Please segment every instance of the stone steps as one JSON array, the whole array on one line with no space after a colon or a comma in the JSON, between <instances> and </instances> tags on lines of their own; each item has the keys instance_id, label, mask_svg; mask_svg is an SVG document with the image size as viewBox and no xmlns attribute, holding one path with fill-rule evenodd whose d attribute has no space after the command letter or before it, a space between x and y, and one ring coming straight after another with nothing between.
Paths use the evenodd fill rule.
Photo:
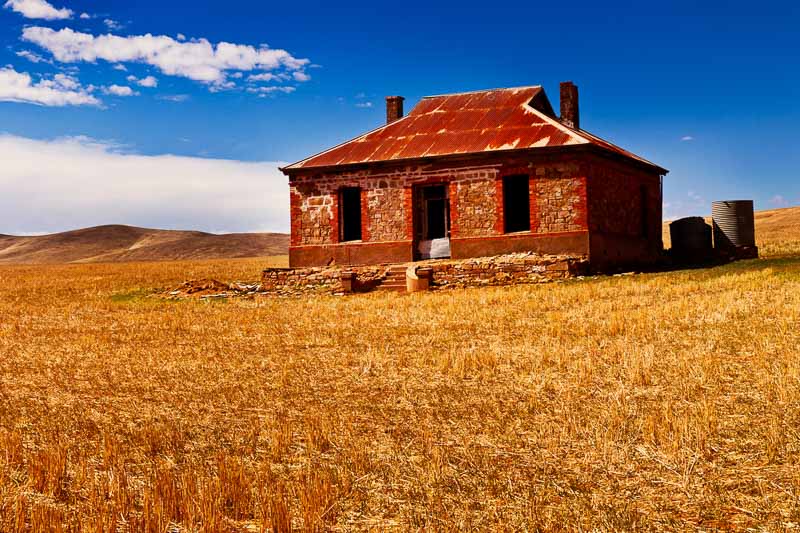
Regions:
<instances>
[{"instance_id":1,"label":"stone steps","mask_svg":"<svg viewBox=\"0 0 800 533\"><path fill-rule=\"evenodd\" d=\"M406 279L406 273L407 267L402 265L397 266L392 266L388 269L386 274L381 283L377 286L375 290L383 291L404 292L407 290Z\"/></svg>"}]
</instances>

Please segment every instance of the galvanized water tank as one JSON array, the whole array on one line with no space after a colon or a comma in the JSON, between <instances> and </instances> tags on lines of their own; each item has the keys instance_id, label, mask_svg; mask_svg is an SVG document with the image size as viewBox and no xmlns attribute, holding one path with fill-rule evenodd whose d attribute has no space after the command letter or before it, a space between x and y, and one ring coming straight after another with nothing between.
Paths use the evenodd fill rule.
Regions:
<instances>
[{"instance_id":1,"label":"galvanized water tank","mask_svg":"<svg viewBox=\"0 0 800 533\"><path fill-rule=\"evenodd\" d=\"M702 217L686 217L670 223L670 234L672 253L675 258L684 261L697 261L706 259L711 255L712 249L712 228L705 221Z\"/></svg>"},{"instance_id":2,"label":"galvanized water tank","mask_svg":"<svg viewBox=\"0 0 800 533\"><path fill-rule=\"evenodd\" d=\"M717 201L712 203L712 217L715 248L722 250L734 250L740 248L755 247L754 212L752 200L737 200L735 201Z\"/></svg>"}]
</instances>

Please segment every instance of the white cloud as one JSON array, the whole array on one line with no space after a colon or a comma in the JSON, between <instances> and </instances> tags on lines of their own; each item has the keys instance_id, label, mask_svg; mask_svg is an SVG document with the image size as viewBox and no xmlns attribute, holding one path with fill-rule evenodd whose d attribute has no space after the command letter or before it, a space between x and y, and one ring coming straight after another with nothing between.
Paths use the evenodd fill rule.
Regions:
<instances>
[{"instance_id":1,"label":"white cloud","mask_svg":"<svg viewBox=\"0 0 800 533\"><path fill-rule=\"evenodd\" d=\"M57 107L72 105L91 105L98 106L102 103L91 94L93 87L82 87L74 77L64 74L57 74L51 79L42 79L34 84L31 74L18 72L10 67L0 68L0 101L15 102Z\"/></svg>"},{"instance_id":2,"label":"white cloud","mask_svg":"<svg viewBox=\"0 0 800 533\"><path fill-rule=\"evenodd\" d=\"M27 50L23 50L15 53L17 56L22 57L33 63L42 63L40 62L48 63L52 63L51 61L44 58L38 54Z\"/></svg>"},{"instance_id":3,"label":"white cloud","mask_svg":"<svg viewBox=\"0 0 800 533\"><path fill-rule=\"evenodd\" d=\"M224 82L217 83L209 87L210 92L218 92L227 90L231 90L236 88L236 83L232 81L222 81Z\"/></svg>"},{"instance_id":4,"label":"white cloud","mask_svg":"<svg viewBox=\"0 0 800 533\"><path fill-rule=\"evenodd\" d=\"M361 108L371 108L373 107L373 103L371 102L358 102L360 103L356 103L355 106Z\"/></svg>"},{"instance_id":5,"label":"white cloud","mask_svg":"<svg viewBox=\"0 0 800 533\"><path fill-rule=\"evenodd\" d=\"M4 5L5 8L10 9L30 19L59 20L67 19L71 18L73 12L67 8L58 9L44 0L8 0Z\"/></svg>"},{"instance_id":6,"label":"white cloud","mask_svg":"<svg viewBox=\"0 0 800 533\"><path fill-rule=\"evenodd\" d=\"M185 77L214 86L224 85L229 70L246 71L259 70L263 71L284 70L291 72L301 71L309 60L296 58L284 50L221 42L215 45L204 39L181 42L167 36L156 36L149 34L137 36L93 35L66 28L58 31L49 28L33 26L23 29L22 39L38 45L51 52L59 62L94 62L99 59L115 63L128 62L144 63L157 67L165 74Z\"/></svg>"},{"instance_id":7,"label":"white cloud","mask_svg":"<svg viewBox=\"0 0 800 533\"><path fill-rule=\"evenodd\" d=\"M129 82L134 83L142 87L151 88L157 87L158 81L154 76L149 76L139 79L135 76L131 75L126 78Z\"/></svg>"},{"instance_id":8,"label":"white cloud","mask_svg":"<svg viewBox=\"0 0 800 533\"><path fill-rule=\"evenodd\" d=\"M687 136L683 136L680 140L683 142L687 142L695 140L694 139L694 137L689 135L685 135Z\"/></svg>"},{"instance_id":9,"label":"white cloud","mask_svg":"<svg viewBox=\"0 0 800 533\"><path fill-rule=\"evenodd\" d=\"M787 207L789 206L789 202L784 196L780 195L774 195L770 200L770 204L774 205L776 207Z\"/></svg>"},{"instance_id":10,"label":"white cloud","mask_svg":"<svg viewBox=\"0 0 800 533\"><path fill-rule=\"evenodd\" d=\"M118 22L112 19L103 19L103 22L108 29L111 30L117 30L122 28L122 25Z\"/></svg>"},{"instance_id":11,"label":"white cloud","mask_svg":"<svg viewBox=\"0 0 800 533\"><path fill-rule=\"evenodd\" d=\"M156 97L157 99L167 101L178 103L184 102L189 100L189 95L183 94L178 94L174 95L161 95Z\"/></svg>"},{"instance_id":12,"label":"white cloud","mask_svg":"<svg viewBox=\"0 0 800 533\"><path fill-rule=\"evenodd\" d=\"M138 93L134 91L129 87L114 84L103 89L106 94L123 97L138 95Z\"/></svg>"},{"instance_id":13,"label":"white cloud","mask_svg":"<svg viewBox=\"0 0 800 533\"><path fill-rule=\"evenodd\" d=\"M271 94L275 93L280 92L288 94L294 92L297 88L289 86L268 86L266 87L251 87L247 89L247 92L263 95Z\"/></svg>"},{"instance_id":14,"label":"white cloud","mask_svg":"<svg viewBox=\"0 0 800 533\"><path fill-rule=\"evenodd\" d=\"M300 71L295 71L292 75L295 81L301 82L305 82L310 80L311 78L309 75L304 72Z\"/></svg>"},{"instance_id":15,"label":"white cloud","mask_svg":"<svg viewBox=\"0 0 800 533\"><path fill-rule=\"evenodd\" d=\"M113 66L114 70L116 70L126 72L127 70L127 68L123 65L121 64L117 64Z\"/></svg>"},{"instance_id":16,"label":"white cloud","mask_svg":"<svg viewBox=\"0 0 800 533\"><path fill-rule=\"evenodd\" d=\"M166 155L148 156L119 153L114 145L85 138L73 138L44 141L0 134L0 159L4 164L0 176L0 234L26 234L48 232L113 223L152 227L194 229L210 231L288 231L288 189L286 178L279 173L277 162L247 162Z\"/></svg>"},{"instance_id":17,"label":"white cloud","mask_svg":"<svg viewBox=\"0 0 800 533\"><path fill-rule=\"evenodd\" d=\"M248 76L247 80L250 82L257 82L262 81L266 82L273 81L286 81L290 77L283 73L273 74L275 73L263 73L261 74L256 74Z\"/></svg>"},{"instance_id":18,"label":"white cloud","mask_svg":"<svg viewBox=\"0 0 800 533\"><path fill-rule=\"evenodd\" d=\"M90 19L91 17L88 13L84 12L80 14L79 18L85 20Z\"/></svg>"},{"instance_id":19,"label":"white cloud","mask_svg":"<svg viewBox=\"0 0 800 533\"><path fill-rule=\"evenodd\" d=\"M178 33L176 37L177 37L177 40L182 41L186 41L186 39L187 39L185 35L181 33Z\"/></svg>"}]
</instances>

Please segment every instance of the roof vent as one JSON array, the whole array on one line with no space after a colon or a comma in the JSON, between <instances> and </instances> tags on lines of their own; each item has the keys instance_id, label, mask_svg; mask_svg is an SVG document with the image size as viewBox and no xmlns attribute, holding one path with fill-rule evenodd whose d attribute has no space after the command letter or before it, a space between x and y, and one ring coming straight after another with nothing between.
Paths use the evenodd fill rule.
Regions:
<instances>
[{"instance_id":1,"label":"roof vent","mask_svg":"<svg viewBox=\"0 0 800 533\"><path fill-rule=\"evenodd\" d=\"M398 120L403 117L403 107L404 97L400 96L386 96L386 123L389 124Z\"/></svg>"},{"instance_id":2,"label":"roof vent","mask_svg":"<svg viewBox=\"0 0 800 533\"><path fill-rule=\"evenodd\" d=\"M560 83L560 100L561 122L565 125L576 130L580 128L578 87L570 81Z\"/></svg>"}]
</instances>

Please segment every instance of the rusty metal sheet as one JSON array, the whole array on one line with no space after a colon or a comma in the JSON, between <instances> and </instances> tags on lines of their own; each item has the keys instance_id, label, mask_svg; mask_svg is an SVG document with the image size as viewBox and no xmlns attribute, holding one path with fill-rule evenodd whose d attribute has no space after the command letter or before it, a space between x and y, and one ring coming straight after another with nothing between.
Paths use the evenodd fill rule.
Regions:
<instances>
[{"instance_id":1,"label":"rusty metal sheet","mask_svg":"<svg viewBox=\"0 0 800 533\"><path fill-rule=\"evenodd\" d=\"M647 161L585 131L572 129L560 124L555 117L546 114L552 111L540 86L512 88L425 97L403 118L330 150L289 166L288 169L295 169L352 164L492 151L592 143L619 154L651 164Z\"/></svg>"}]
</instances>

